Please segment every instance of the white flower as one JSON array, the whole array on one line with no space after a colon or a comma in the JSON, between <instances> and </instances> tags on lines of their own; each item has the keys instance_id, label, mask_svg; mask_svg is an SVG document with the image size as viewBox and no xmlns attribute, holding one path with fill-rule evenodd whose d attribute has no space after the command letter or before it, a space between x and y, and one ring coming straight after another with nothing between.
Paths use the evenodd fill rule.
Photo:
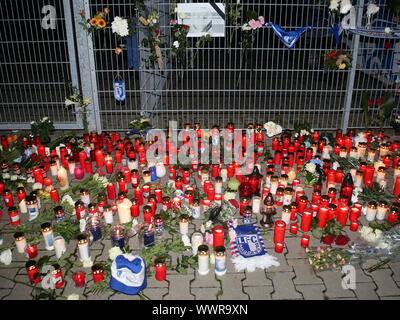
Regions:
<instances>
[{"instance_id":1,"label":"white flower","mask_svg":"<svg viewBox=\"0 0 400 320\"><path fill-rule=\"evenodd\" d=\"M252 29L250 25L246 23L242 26L242 30L244 31L248 31Z\"/></svg>"},{"instance_id":2,"label":"white flower","mask_svg":"<svg viewBox=\"0 0 400 320\"><path fill-rule=\"evenodd\" d=\"M379 11L379 7L375 4L373 3L369 3L367 9L367 15L371 15L375 14Z\"/></svg>"},{"instance_id":3,"label":"white flower","mask_svg":"<svg viewBox=\"0 0 400 320\"><path fill-rule=\"evenodd\" d=\"M27 183L34 183L35 181L36 180L32 177L30 177L27 179Z\"/></svg>"},{"instance_id":4,"label":"white flower","mask_svg":"<svg viewBox=\"0 0 400 320\"><path fill-rule=\"evenodd\" d=\"M74 207L75 206L75 202L70 195L66 195L62 198L61 203L66 202L70 205Z\"/></svg>"},{"instance_id":5,"label":"white flower","mask_svg":"<svg viewBox=\"0 0 400 320\"><path fill-rule=\"evenodd\" d=\"M154 24L156 24L157 23L157 19L153 19L152 22Z\"/></svg>"},{"instance_id":6,"label":"white flower","mask_svg":"<svg viewBox=\"0 0 400 320\"><path fill-rule=\"evenodd\" d=\"M38 182L36 183L34 183L34 185L32 187L33 190L41 190L42 188L42 184Z\"/></svg>"},{"instance_id":7,"label":"white flower","mask_svg":"<svg viewBox=\"0 0 400 320\"><path fill-rule=\"evenodd\" d=\"M93 265L93 263L90 258L83 261L83 268L91 268Z\"/></svg>"},{"instance_id":8,"label":"white flower","mask_svg":"<svg viewBox=\"0 0 400 320\"><path fill-rule=\"evenodd\" d=\"M77 102L71 100L67 98L66 98L65 102L65 106L67 107L71 105L77 104Z\"/></svg>"},{"instance_id":9,"label":"white flower","mask_svg":"<svg viewBox=\"0 0 400 320\"><path fill-rule=\"evenodd\" d=\"M3 175L3 179L10 179L10 174L8 173L3 173L2 177Z\"/></svg>"},{"instance_id":10,"label":"white flower","mask_svg":"<svg viewBox=\"0 0 400 320\"><path fill-rule=\"evenodd\" d=\"M49 118L47 117L45 117L40 121L44 122L49 120Z\"/></svg>"},{"instance_id":11,"label":"white flower","mask_svg":"<svg viewBox=\"0 0 400 320\"><path fill-rule=\"evenodd\" d=\"M183 12L179 14L179 16L182 20L187 18L187 14Z\"/></svg>"},{"instance_id":12,"label":"white flower","mask_svg":"<svg viewBox=\"0 0 400 320\"><path fill-rule=\"evenodd\" d=\"M30 121L32 122L29 124L34 125L37 123L35 121Z\"/></svg>"},{"instance_id":13,"label":"white flower","mask_svg":"<svg viewBox=\"0 0 400 320\"><path fill-rule=\"evenodd\" d=\"M316 165L314 163L310 162L305 165L305 170L311 173L315 173Z\"/></svg>"},{"instance_id":14,"label":"white flower","mask_svg":"<svg viewBox=\"0 0 400 320\"><path fill-rule=\"evenodd\" d=\"M339 2L336 0L332 0L330 3L329 10L337 10L339 6Z\"/></svg>"},{"instance_id":15,"label":"white flower","mask_svg":"<svg viewBox=\"0 0 400 320\"><path fill-rule=\"evenodd\" d=\"M12 261L12 253L10 249L8 249L2 252L1 251L0 258L0 262L6 265L9 265Z\"/></svg>"},{"instance_id":16,"label":"white flower","mask_svg":"<svg viewBox=\"0 0 400 320\"><path fill-rule=\"evenodd\" d=\"M114 247L113 247L108 251L109 253L109 258L113 261L114 261L116 257L124 253L122 251L120 248L121 247L116 246Z\"/></svg>"},{"instance_id":17,"label":"white flower","mask_svg":"<svg viewBox=\"0 0 400 320\"><path fill-rule=\"evenodd\" d=\"M13 181L17 180L18 178L18 176L16 175L11 175L10 180Z\"/></svg>"},{"instance_id":18,"label":"white flower","mask_svg":"<svg viewBox=\"0 0 400 320\"><path fill-rule=\"evenodd\" d=\"M210 263L210 264L214 265L215 263L215 257L214 253L211 253L209 257Z\"/></svg>"},{"instance_id":19,"label":"white flower","mask_svg":"<svg viewBox=\"0 0 400 320\"><path fill-rule=\"evenodd\" d=\"M185 246L189 246L189 247L191 246L191 242L189 238L185 233L183 236L182 234L182 242L183 242Z\"/></svg>"},{"instance_id":20,"label":"white flower","mask_svg":"<svg viewBox=\"0 0 400 320\"><path fill-rule=\"evenodd\" d=\"M117 16L111 24L112 32L117 34L122 37L125 37L129 35L129 27L127 19L123 19L123 18Z\"/></svg>"},{"instance_id":21,"label":"white flower","mask_svg":"<svg viewBox=\"0 0 400 320\"><path fill-rule=\"evenodd\" d=\"M86 228L86 220L83 218L79 220L80 226L80 232L84 232Z\"/></svg>"},{"instance_id":22,"label":"white flower","mask_svg":"<svg viewBox=\"0 0 400 320\"><path fill-rule=\"evenodd\" d=\"M79 294L71 294L67 296L67 300L79 300Z\"/></svg>"},{"instance_id":23,"label":"white flower","mask_svg":"<svg viewBox=\"0 0 400 320\"><path fill-rule=\"evenodd\" d=\"M175 48L179 48L179 42L178 41L175 41L174 40L173 45Z\"/></svg>"},{"instance_id":24,"label":"white flower","mask_svg":"<svg viewBox=\"0 0 400 320\"><path fill-rule=\"evenodd\" d=\"M226 192L224 195L224 200L228 201L232 199L235 199L236 197L236 193L232 192Z\"/></svg>"},{"instance_id":25,"label":"white flower","mask_svg":"<svg viewBox=\"0 0 400 320\"><path fill-rule=\"evenodd\" d=\"M175 13L179 12L178 11L177 7L175 7L173 12Z\"/></svg>"},{"instance_id":26,"label":"white flower","mask_svg":"<svg viewBox=\"0 0 400 320\"><path fill-rule=\"evenodd\" d=\"M340 13L343 14L347 14L350 10L352 8L352 4L350 0L342 0L340 7Z\"/></svg>"},{"instance_id":27,"label":"white flower","mask_svg":"<svg viewBox=\"0 0 400 320\"><path fill-rule=\"evenodd\" d=\"M212 225L212 221L210 220L208 220L205 225L206 228L208 228Z\"/></svg>"},{"instance_id":28,"label":"white flower","mask_svg":"<svg viewBox=\"0 0 400 320\"><path fill-rule=\"evenodd\" d=\"M386 27L384 30L386 34L387 32L387 34L391 33L392 29L390 27Z\"/></svg>"}]
</instances>

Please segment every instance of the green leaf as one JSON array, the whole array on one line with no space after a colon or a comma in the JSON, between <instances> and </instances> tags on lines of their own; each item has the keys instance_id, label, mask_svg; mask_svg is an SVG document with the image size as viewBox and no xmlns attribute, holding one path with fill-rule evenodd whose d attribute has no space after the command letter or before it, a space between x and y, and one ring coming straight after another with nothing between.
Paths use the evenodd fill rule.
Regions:
<instances>
[{"instance_id":1,"label":"green leaf","mask_svg":"<svg viewBox=\"0 0 400 320\"><path fill-rule=\"evenodd\" d=\"M37 265L38 263L38 269L40 270L50 259L50 257L46 255L46 256L41 257L38 262Z\"/></svg>"},{"instance_id":2,"label":"green leaf","mask_svg":"<svg viewBox=\"0 0 400 320\"><path fill-rule=\"evenodd\" d=\"M321 239L323 234L323 230L321 229L315 229L311 231L313 232L312 233L315 238L320 239Z\"/></svg>"}]
</instances>

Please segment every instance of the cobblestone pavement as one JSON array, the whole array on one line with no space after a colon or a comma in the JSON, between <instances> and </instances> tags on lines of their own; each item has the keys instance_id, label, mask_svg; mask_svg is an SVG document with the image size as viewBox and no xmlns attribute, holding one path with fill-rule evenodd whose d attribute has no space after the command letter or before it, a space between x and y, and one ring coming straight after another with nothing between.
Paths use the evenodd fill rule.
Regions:
<instances>
[{"instance_id":1,"label":"cobblestone pavement","mask_svg":"<svg viewBox=\"0 0 400 320\"><path fill-rule=\"evenodd\" d=\"M378 261L370 260L354 265L356 272L356 283L355 289L343 289L341 284L343 275L341 269L317 272L309 265L304 249L300 245L300 239L301 233L295 236L286 231L284 252L280 254L274 253L273 234L272 228L263 238L269 254L277 257L280 263L279 267L271 267L266 270L257 269L253 272L236 272L230 260L230 252L227 248L227 273L222 276L215 276L213 265L207 275L199 275L197 271L189 268L187 274L180 274L174 271L167 271L167 281L156 281L154 275L148 278L147 288L142 291L149 299L166 300L272 300L286 299L301 300L329 300L346 299L356 300L371 299L375 300L400 299L400 262L392 262L369 274L365 269ZM8 266L0 264L0 298L7 300L14 299L18 300L31 299L37 294L37 290L29 286L28 276L25 269L26 257L13 249L13 262ZM95 300L140 300L139 295L132 296L110 291L105 294L97 295L88 293L88 288L93 282L90 269L86 269L87 283L85 288L76 288L71 277L64 277L65 285L55 291L60 295L66 296L73 293L79 294L80 299ZM105 262L108 257L108 251L111 247L111 239L106 236L102 241L92 244L91 251L95 262ZM7 212L3 206L3 213L0 223L1 232L4 242L2 247L12 243L14 230L7 215ZM47 251L42 243L38 245L39 254L36 261L42 256L49 255L51 262L56 262L55 251ZM201 219L193 220L189 229L189 233L199 231L203 218L203 214ZM139 246L137 236L129 239L129 245L137 254ZM358 237L359 233L350 231L349 224L344 228L344 233L352 240ZM67 246L68 252L74 252L78 260L76 241L71 241ZM164 232L163 238L156 241L175 238L177 236ZM321 243L311 236L310 246L317 246ZM360 227L367 224L364 215L360 219ZM388 182L388 190L392 192L393 180ZM306 188L307 195L311 200L311 189ZM26 217L21 215L22 224L27 221ZM391 177L394 169L390 169L387 175ZM275 220L280 216L281 208L280 206ZM72 271L82 268L72 267ZM71 185L77 182L72 178ZM196 177L196 184L200 184ZM115 216L114 221L119 219Z\"/></svg>"}]
</instances>

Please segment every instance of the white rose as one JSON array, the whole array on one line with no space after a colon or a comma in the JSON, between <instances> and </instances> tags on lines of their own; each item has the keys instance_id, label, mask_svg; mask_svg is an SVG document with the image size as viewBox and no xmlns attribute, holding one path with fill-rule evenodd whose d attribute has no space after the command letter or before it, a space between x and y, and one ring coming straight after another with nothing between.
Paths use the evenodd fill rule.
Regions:
<instances>
[{"instance_id":1,"label":"white rose","mask_svg":"<svg viewBox=\"0 0 400 320\"><path fill-rule=\"evenodd\" d=\"M27 183L34 183L35 181L36 180L32 177L30 177L27 179Z\"/></svg>"},{"instance_id":2,"label":"white rose","mask_svg":"<svg viewBox=\"0 0 400 320\"><path fill-rule=\"evenodd\" d=\"M330 3L329 10L337 10L339 5L339 2L335 0L332 0Z\"/></svg>"},{"instance_id":3,"label":"white rose","mask_svg":"<svg viewBox=\"0 0 400 320\"><path fill-rule=\"evenodd\" d=\"M182 242L183 242L185 246L189 246L189 247L191 246L191 242L189 238L185 233L183 236L182 234Z\"/></svg>"},{"instance_id":4,"label":"white rose","mask_svg":"<svg viewBox=\"0 0 400 320\"><path fill-rule=\"evenodd\" d=\"M8 249L2 252L1 251L0 258L0 262L6 265L9 265L12 261L12 253L10 249Z\"/></svg>"},{"instance_id":5,"label":"white rose","mask_svg":"<svg viewBox=\"0 0 400 320\"><path fill-rule=\"evenodd\" d=\"M71 294L67 296L67 300L79 300L79 294Z\"/></svg>"},{"instance_id":6,"label":"white rose","mask_svg":"<svg viewBox=\"0 0 400 320\"><path fill-rule=\"evenodd\" d=\"M391 33L392 29L390 27L386 27L384 30L386 34L387 32L387 34Z\"/></svg>"},{"instance_id":7,"label":"white rose","mask_svg":"<svg viewBox=\"0 0 400 320\"><path fill-rule=\"evenodd\" d=\"M116 246L109 249L109 258L113 261L114 261L116 257L124 253L122 251L120 248L121 247Z\"/></svg>"},{"instance_id":8,"label":"white rose","mask_svg":"<svg viewBox=\"0 0 400 320\"><path fill-rule=\"evenodd\" d=\"M111 24L112 32L117 34L122 37L125 37L129 35L129 28L127 19L123 19L123 18L117 16Z\"/></svg>"},{"instance_id":9,"label":"white rose","mask_svg":"<svg viewBox=\"0 0 400 320\"><path fill-rule=\"evenodd\" d=\"M18 178L18 176L16 175L11 175L10 180L13 181L17 180Z\"/></svg>"},{"instance_id":10,"label":"white rose","mask_svg":"<svg viewBox=\"0 0 400 320\"><path fill-rule=\"evenodd\" d=\"M90 258L83 261L83 268L91 268L93 265L93 263Z\"/></svg>"},{"instance_id":11,"label":"white rose","mask_svg":"<svg viewBox=\"0 0 400 320\"><path fill-rule=\"evenodd\" d=\"M183 12L179 14L179 16L182 20L187 18L187 14Z\"/></svg>"},{"instance_id":12,"label":"white rose","mask_svg":"<svg viewBox=\"0 0 400 320\"><path fill-rule=\"evenodd\" d=\"M352 4L350 0L342 0L340 8L340 13L343 14L347 14L350 10L352 8Z\"/></svg>"},{"instance_id":13,"label":"white rose","mask_svg":"<svg viewBox=\"0 0 400 320\"><path fill-rule=\"evenodd\" d=\"M248 31L252 29L251 26L246 23L246 24L243 25L242 28L243 31Z\"/></svg>"},{"instance_id":14,"label":"white rose","mask_svg":"<svg viewBox=\"0 0 400 320\"><path fill-rule=\"evenodd\" d=\"M315 173L316 165L313 163L310 162L306 164L305 169L307 171L311 173Z\"/></svg>"},{"instance_id":15,"label":"white rose","mask_svg":"<svg viewBox=\"0 0 400 320\"><path fill-rule=\"evenodd\" d=\"M226 192L224 195L224 200L228 201L232 199L235 199L236 198L236 194L232 192Z\"/></svg>"},{"instance_id":16,"label":"white rose","mask_svg":"<svg viewBox=\"0 0 400 320\"><path fill-rule=\"evenodd\" d=\"M369 3L367 9L367 15L371 15L375 14L379 11L379 7L375 4L373 3Z\"/></svg>"},{"instance_id":17,"label":"white rose","mask_svg":"<svg viewBox=\"0 0 400 320\"><path fill-rule=\"evenodd\" d=\"M10 179L10 174L8 173L4 173L3 175L3 179Z\"/></svg>"},{"instance_id":18,"label":"white rose","mask_svg":"<svg viewBox=\"0 0 400 320\"><path fill-rule=\"evenodd\" d=\"M175 41L174 40L173 45L175 48L179 48L179 42L178 41Z\"/></svg>"}]
</instances>

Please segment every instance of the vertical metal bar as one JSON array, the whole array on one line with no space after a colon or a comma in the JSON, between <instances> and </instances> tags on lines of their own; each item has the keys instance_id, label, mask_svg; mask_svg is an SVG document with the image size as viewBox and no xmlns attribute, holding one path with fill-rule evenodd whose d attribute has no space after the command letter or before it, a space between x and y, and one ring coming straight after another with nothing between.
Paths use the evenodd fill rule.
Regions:
<instances>
[{"instance_id":1,"label":"vertical metal bar","mask_svg":"<svg viewBox=\"0 0 400 320\"><path fill-rule=\"evenodd\" d=\"M343 120L342 125L342 129L345 133L348 127L352 101L354 81L355 81L355 76L357 69L358 52L359 48L360 36L358 35L354 35L354 39L352 45L353 60L352 64L353 66L351 69L349 79L347 84L345 102ZM359 26L361 25L362 16L364 4L364 0L360 0L359 4L357 8L357 18L356 25Z\"/></svg>"},{"instance_id":2,"label":"vertical metal bar","mask_svg":"<svg viewBox=\"0 0 400 320\"><path fill-rule=\"evenodd\" d=\"M69 64L71 76L71 81L73 86L79 87L79 82L77 65L76 56L76 50L75 45L73 28L72 23L73 25L73 19L71 13L71 9L72 11L70 0L63 0L64 12L65 24L67 40L68 48ZM83 127L82 118L77 116L76 117L76 121L78 128L82 129ZM78 111L78 106L76 106L76 111Z\"/></svg>"}]
</instances>

